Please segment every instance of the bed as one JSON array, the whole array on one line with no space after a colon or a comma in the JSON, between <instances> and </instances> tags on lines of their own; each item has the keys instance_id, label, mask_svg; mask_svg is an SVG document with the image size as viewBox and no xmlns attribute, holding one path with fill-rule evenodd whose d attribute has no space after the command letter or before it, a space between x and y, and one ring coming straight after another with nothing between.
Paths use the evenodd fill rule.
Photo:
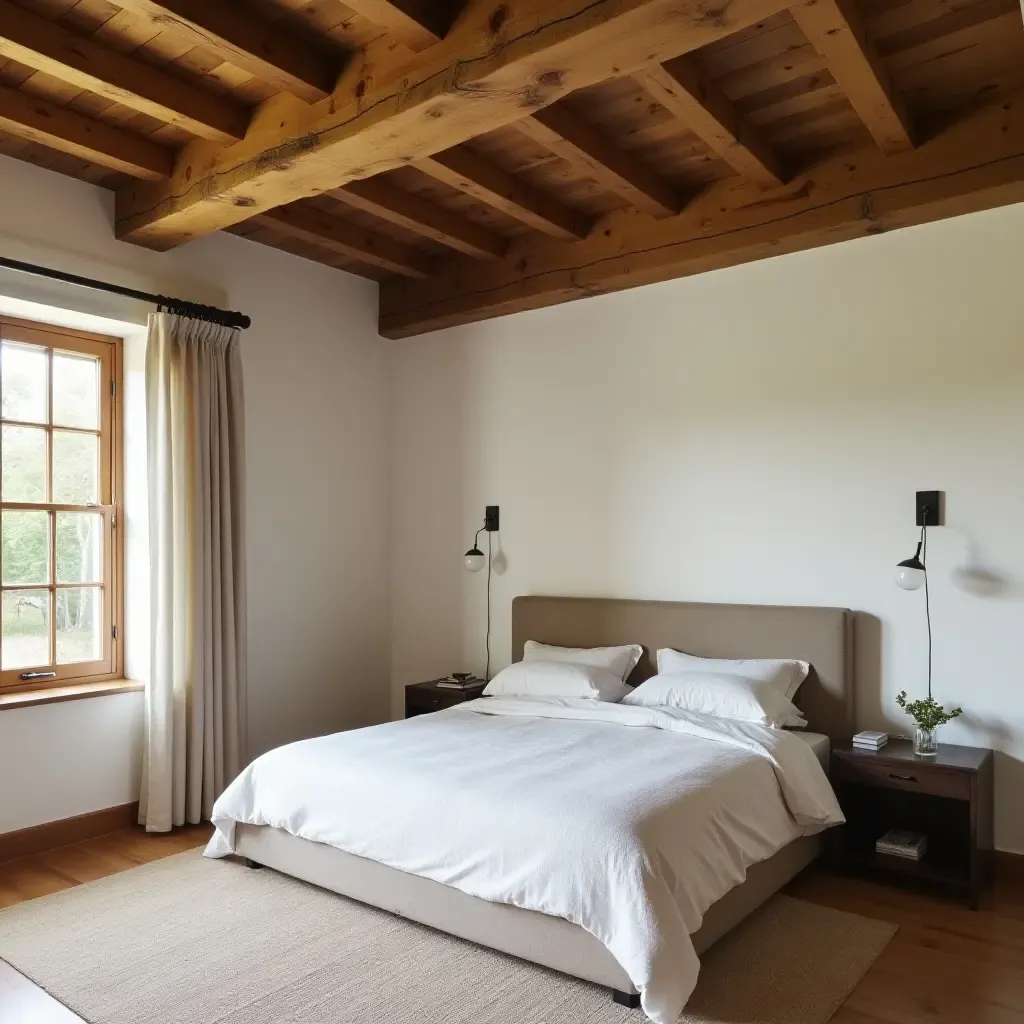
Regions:
<instances>
[{"instance_id":1,"label":"bed","mask_svg":"<svg viewBox=\"0 0 1024 1024\"><path fill-rule=\"evenodd\" d=\"M447 884L402 860L404 870L380 861L371 844L347 843L347 849L300 837L302 815L285 819L253 809L250 798L236 795L229 842L222 836L218 853L233 852L249 860L460 937L610 988L618 1002L643 1006L652 1019L666 1021L677 1017L681 990L687 995L696 976L669 992L654 992L654 986L633 984L639 969L608 938L584 920L575 923L555 904L514 905L461 881L472 872L446 874ZM675 647L703 657L799 658L814 666L797 699L812 735L799 740L827 765L828 743L842 743L853 734L852 614L844 609L724 605L553 597L519 597L512 604L513 660L520 660L526 639L572 648L641 642L645 654L628 681L635 686L654 673L654 652L660 647ZM728 889L698 916L688 915L697 925L688 937L695 957L746 917L820 854L821 832L788 838L778 851L757 861L756 851ZM458 736L475 737L484 718L462 707L430 716ZM602 723L586 724L591 734L618 741L618 732L601 732ZM793 758L791 736L782 745ZM413 746L419 734L405 733ZM508 730L493 733L499 743ZM631 743L640 733L632 729Z\"/></svg>"}]
</instances>

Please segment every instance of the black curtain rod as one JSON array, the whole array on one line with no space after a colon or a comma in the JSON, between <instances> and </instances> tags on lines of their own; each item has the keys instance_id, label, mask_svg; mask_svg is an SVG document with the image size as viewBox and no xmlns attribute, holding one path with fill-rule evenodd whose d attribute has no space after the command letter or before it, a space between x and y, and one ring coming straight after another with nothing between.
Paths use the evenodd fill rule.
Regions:
<instances>
[{"instance_id":1,"label":"black curtain rod","mask_svg":"<svg viewBox=\"0 0 1024 1024\"><path fill-rule=\"evenodd\" d=\"M250 317L235 311L229 311L180 299L145 292L10 259L0 256L0 267L36 276L64 282L83 287L128 297L156 304L161 310L234 328L247 329L251 324Z\"/></svg>"}]
</instances>

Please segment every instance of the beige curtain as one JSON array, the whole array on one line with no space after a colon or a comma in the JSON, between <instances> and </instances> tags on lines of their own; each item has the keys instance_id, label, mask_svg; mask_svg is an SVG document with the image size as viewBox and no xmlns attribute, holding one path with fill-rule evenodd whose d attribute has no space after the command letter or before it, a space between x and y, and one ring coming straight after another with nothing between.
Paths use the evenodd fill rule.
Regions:
<instances>
[{"instance_id":1,"label":"beige curtain","mask_svg":"<svg viewBox=\"0 0 1024 1024\"><path fill-rule=\"evenodd\" d=\"M150 831L165 831L176 825L208 819L215 799L241 769L245 748L246 696L245 472L243 392L238 330L160 312L150 317L146 362L146 392L150 529L151 655L140 821Z\"/></svg>"}]
</instances>

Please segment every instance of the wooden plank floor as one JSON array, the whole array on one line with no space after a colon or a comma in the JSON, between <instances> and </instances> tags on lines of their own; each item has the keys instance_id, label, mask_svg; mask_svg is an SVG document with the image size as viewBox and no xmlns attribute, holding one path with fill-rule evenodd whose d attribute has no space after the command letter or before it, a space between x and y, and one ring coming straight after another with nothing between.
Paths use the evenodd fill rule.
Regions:
<instances>
[{"instance_id":1,"label":"wooden plank floor","mask_svg":"<svg viewBox=\"0 0 1024 1024\"><path fill-rule=\"evenodd\" d=\"M850 878L841 878L814 868L787 887L791 895L899 924L900 931L834 1019L834 1024L1024 1024L1024 869L1007 865L978 912L952 902ZM29 900L201 845L210 836L209 826L196 826L168 835L151 835L134 829L0 865L0 908ZM80 1020L0 960L0 1024L74 1024Z\"/></svg>"},{"instance_id":2,"label":"wooden plank floor","mask_svg":"<svg viewBox=\"0 0 1024 1024\"><path fill-rule=\"evenodd\" d=\"M977 912L957 903L915 892L889 888L866 880L834 876L820 869L807 872L786 889L791 895L864 915L892 921L900 927L895 937L834 1019L833 1024L1020 1024L1024 1021L1024 872L1020 864L1001 860L995 883Z\"/></svg>"}]
</instances>

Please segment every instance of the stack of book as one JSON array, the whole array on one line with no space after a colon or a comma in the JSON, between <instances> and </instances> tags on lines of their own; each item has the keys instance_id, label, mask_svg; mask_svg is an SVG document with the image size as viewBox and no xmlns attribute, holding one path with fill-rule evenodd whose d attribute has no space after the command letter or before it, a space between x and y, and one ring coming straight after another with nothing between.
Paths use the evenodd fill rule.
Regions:
<instances>
[{"instance_id":1,"label":"stack of book","mask_svg":"<svg viewBox=\"0 0 1024 1024\"><path fill-rule=\"evenodd\" d=\"M884 732L866 730L854 735L852 742L855 748L870 750L879 750L887 744L888 740L888 735Z\"/></svg>"},{"instance_id":2,"label":"stack of book","mask_svg":"<svg viewBox=\"0 0 1024 1024\"><path fill-rule=\"evenodd\" d=\"M895 829L891 829L875 841L875 852L911 860L920 861L927 849L927 835L911 831Z\"/></svg>"},{"instance_id":3,"label":"stack of book","mask_svg":"<svg viewBox=\"0 0 1024 1024\"><path fill-rule=\"evenodd\" d=\"M485 685L484 680L478 678L470 675L466 675L459 673L435 681L437 686L441 688L459 690L469 690L481 687Z\"/></svg>"}]
</instances>

